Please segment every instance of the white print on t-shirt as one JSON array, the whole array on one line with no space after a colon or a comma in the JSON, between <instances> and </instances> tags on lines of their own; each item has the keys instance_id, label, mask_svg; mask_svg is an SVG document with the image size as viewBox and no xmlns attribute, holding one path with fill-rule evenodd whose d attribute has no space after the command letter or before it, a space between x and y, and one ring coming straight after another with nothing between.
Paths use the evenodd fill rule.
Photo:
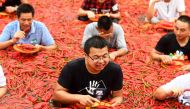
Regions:
<instances>
[{"instance_id":1,"label":"white print on t-shirt","mask_svg":"<svg viewBox=\"0 0 190 109\"><path fill-rule=\"evenodd\" d=\"M98 81L96 81L92 80L94 81L89 81L89 87L87 87L85 88L89 94L94 95L94 91L98 88L100 84L99 85Z\"/></svg>"},{"instance_id":2,"label":"white print on t-shirt","mask_svg":"<svg viewBox=\"0 0 190 109\"><path fill-rule=\"evenodd\" d=\"M78 92L81 92L85 90L86 90L87 93L91 95L102 96L104 94L104 90L105 92L107 88L106 88L105 84L102 80L98 81L94 80L90 80L92 81L89 81L89 86L84 88Z\"/></svg>"}]
</instances>

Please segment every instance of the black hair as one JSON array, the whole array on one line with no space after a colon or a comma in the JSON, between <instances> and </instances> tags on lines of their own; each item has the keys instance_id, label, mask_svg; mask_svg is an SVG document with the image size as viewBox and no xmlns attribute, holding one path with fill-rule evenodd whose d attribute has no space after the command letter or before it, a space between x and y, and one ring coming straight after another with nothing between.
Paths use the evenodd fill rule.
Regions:
<instances>
[{"instance_id":1,"label":"black hair","mask_svg":"<svg viewBox=\"0 0 190 109\"><path fill-rule=\"evenodd\" d=\"M32 16L34 16L34 9L32 5L24 3L24 4L19 5L19 7L17 9L16 14L18 18L20 17L21 13L32 13Z\"/></svg>"},{"instance_id":2,"label":"black hair","mask_svg":"<svg viewBox=\"0 0 190 109\"><path fill-rule=\"evenodd\" d=\"M184 23L188 23L189 27L190 25L190 17L186 15L181 15L183 16L180 16L177 20L184 22Z\"/></svg>"},{"instance_id":3,"label":"black hair","mask_svg":"<svg viewBox=\"0 0 190 109\"><path fill-rule=\"evenodd\" d=\"M98 28L100 29L109 30L112 25L112 21L111 18L110 18L107 16L101 16L98 21Z\"/></svg>"},{"instance_id":4,"label":"black hair","mask_svg":"<svg viewBox=\"0 0 190 109\"><path fill-rule=\"evenodd\" d=\"M99 49L106 47L108 47L108 45L107 41L103 38L99 36L94 36L90 38L85 42L84 48L84 52L88 55L90 52L90 48L92 47L97 48L101 48Z\"/></svg>"}]
</instances>

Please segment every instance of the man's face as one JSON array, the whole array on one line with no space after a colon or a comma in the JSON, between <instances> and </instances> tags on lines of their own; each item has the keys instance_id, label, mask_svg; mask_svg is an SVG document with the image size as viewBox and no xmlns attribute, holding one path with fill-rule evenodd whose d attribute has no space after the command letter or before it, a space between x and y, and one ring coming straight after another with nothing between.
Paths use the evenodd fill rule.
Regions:
<instances>
[{"instance_id":1,"label":"man's face","mask_svg":"<svg viewBox=\"0 0 190 109\"><path fill-rule=\"evenodd\" d=\"M98 0L99 3L103 3L107 0Z\"/></svg>"},{"instance_id":2,"label":"man's face","mask_svg":"<svg viewBox=\"0 0 190 109\"><path fill-rule=\"evenodd\" d=\"M113 36L113 27L111 26L109 30L99 29L98 28L99 34L99 36L105 38L105 39Z\"/></svg>"},{"instance_id":3,"label":"man's face","mask_svg":"<svg viewBox=\"0 0 190 109\"><path fill-rule=\"evenodd\" d=\"M18 22L19 20L21 30L24 31L30 28L32 23L33 18L32 13L21 13L19 19L18 17Z\"/></svg>"},{"instance_id":4,"label":"man's face","mask_svg":"<svg viewBox=\"0 0 190 109\"><path fill-rule=\"evenodd\" d=\"M187 38L188 36L189 38L190 32L190 26L188 25L189 24L178 20L175 22L174 29L174 33L176 34L176 38L179 40L183 40Z\"/></svg>"},{"instance_id":5,"label":"man's face","mask_svg":"<svg viewBox=\"0 0 190 109\"><path fill-rule=\"evenodd\" d=\"M86 61L88 66L91 70L92 71L98 72L104 69L105 67L108 63L110 59L109 58L108 48L107 46L101 49L92 47L91 49L90 47L90 52L87 56L86 54Z\"/></svg>"}]
</instances>

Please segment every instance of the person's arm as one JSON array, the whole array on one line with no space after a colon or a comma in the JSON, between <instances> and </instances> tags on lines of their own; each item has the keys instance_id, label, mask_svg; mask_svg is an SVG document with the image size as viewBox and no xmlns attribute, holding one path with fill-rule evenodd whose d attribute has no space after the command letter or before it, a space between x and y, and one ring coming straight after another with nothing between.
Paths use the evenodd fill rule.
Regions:
<instances>
[{"instance_id":1,"label":"person's arm","mask_svg":"<svg viewBox=\"0 0 190 109\"><path fill-rule=\"evenodd\" d=\"M111 13L110 12L109 17L114 18L116 18L120 19L121 17L121 16L120 12L116 12L118 13Z\"/></svg>"},{"instance_id":2,"label":"person's arm","mask_svg":"<svg viewBox=\"0 0 190 109\"><path fill-rule=\"evenodd\" d=\"M21 3L29 3L28 0L21 0Z\"/></svg>"},{"instance_id":3,"label":"person's arm","mask_svg":"<svg viewBox=\"0 0 190 109\"><path fill-rule=\"evenodd\" d=\"M64 88L60 85L58 84L60 83L57 83L54 91L53 98L51 99L59 101L63 103L68 104L79 103L86 106L89 106L93 105L94 102L99 102L99 100L90 96L91 95L83 95L77 94L73 94L66 92L69 90L65 88Z\"/></svg>"},{"instance_id":4,"label":"person's arm","mask_svg":"<svg viewBox=\"0 0 190 109\"><path fill-rule=\"evenodd\" d=\"M81 8L79 8L78 15L79 16L88 16L88 18L94 18L95 17L95 13L94 12L89 10L85 10Z\"/></svg>"},{"instance_id":5,"label":"person's arm","mask_svg":"<svg viewBox=\"0 0 190 109\"><path fill-rule=\"evenodd\" d=\"M111 102L111 104L113 107L122 103L123 99L123 94L122 90L117 90L119 91L113 91L112 94L113 97L110 102Z\"/></svg>"},{"instance_id":6,"label":"person's arm","mask_svg":"<svg viewBox=\"0 0 190 109\"><path fill-rule=\"evenodd\" d=\"M171 97L177 97L181 95L181 94L184 90L180 88L175 87L177 88L173 88L171 89L166 91L164 88L160 87L159 88L158 87L154 93L153 92L153 97L158 100L164 100Z\"/></svg>"},{"instance_id":7,"label":"person's arm","mask_svg":"<svg viewBox=\"0 0 190 109\"><path fill-rule=\"evenodd\" d=\"M110 57L113 61L116 57L120 56L125 55L128 51L125 39L124 34L124 32L121 26L117 24L113 23L113 28L115 33L113 33L117 35L116 38L117 36L117 40L116 41L118 42L116 42L118 50L110 53Z\"/></svg>"},{"instance_id":8,"label":"person's arm","mask_svg":"<svg viewBox=\"0 0 190 109\"><path fill-rule=\"evenodd\" d=\"M51 44L53 45L46 46L40 45L36 45L37 49L38 47L40 51L43 50L54 50L58 47L57 46L56 44Z\"/></svg>"},{"instance_id":9,"label":"person's arm","mask_svg":"<svg viewBox=\"0 0 190 109\"><path fill-rule=\"evenodd\" d=\"M129 51L125 48L120 48L122 49L118 49L117 51L112 52L109 54L111 59L114 60L116 57L124 55Z\"/></svg>"},{"instance_id":10,"label":"person's arm","mask_svg":"<svg viewBox=\"0 0 190 109\"><path fill-rule=\"evenodd\" d=\"M11 37L8 36L10 36L8 28L5 28L5 29L2 34L0 40L1 40L0 43L0 50L4 49L14 44L19 40L20 40L20 39L25 37L25 33L23 31L19 31L15 33L13 38L11 39L7 39Z\"/></svg>"},{"instance_id":11,"label":"person's arm","mask_svg":"<svg viewBox=\"0 0 190 109\"><path fill-rule=\"evenodd\" d=\"M184 15L186 14L184 10L183 12L179 12L179 16Z\"/></svg>"},{"instance_id":12,"label":"person's arm","mask_svg":"<svg viewBox=\"0 0 190 109\"><path fill-rule=\"evenodd\" d=\"M172 62L172 58L171 57L167 55L162 55L164 54L154 49L151 51L151 56L153 60L161 61L166 64L170 64Z\"/></svg>"},{"instance_id":13,"label":"person's arm","mask_svg":"<svg viewBox=\"0 0 190 109\"><path fill-rule=\"evenodd\" d=\"M4 97L2 96L5 95L7 91L7 87L6 86L2 86L1 88L0 86L0 98Z\"/></svg>"},{"instance_id":14,"label":"person's arm","mask_svg":"<svg viewBox=\"0 0 190 109\"><path fill-rule=\"evenodd\" d=\"M152 1L149 6L147 11L147 15L146 16L149 21L151 20L154 15L156 11L154 7L155 7L155 3L156 3L161 0L152 0Z\"/></svg>"}]
</instances>

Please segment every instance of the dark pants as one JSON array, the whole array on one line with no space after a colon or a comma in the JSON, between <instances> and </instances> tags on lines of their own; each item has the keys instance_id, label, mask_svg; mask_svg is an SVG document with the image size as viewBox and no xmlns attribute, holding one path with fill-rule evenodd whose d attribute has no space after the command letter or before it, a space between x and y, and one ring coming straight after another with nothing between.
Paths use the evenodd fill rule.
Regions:
<instances>
[{"instance_id":1,"label":"dark pants","mask_svg":"<svg viewBox=\"0 0 190 109\"><path fill-rule=\"evenodd\" d=\"M83 21L88 21L90 19L86 16L78 16L78 20ZM120 22L119 21L119 19L117 18L111 18L112 21L116 23Z\"/></svg>"}]
</instances>

